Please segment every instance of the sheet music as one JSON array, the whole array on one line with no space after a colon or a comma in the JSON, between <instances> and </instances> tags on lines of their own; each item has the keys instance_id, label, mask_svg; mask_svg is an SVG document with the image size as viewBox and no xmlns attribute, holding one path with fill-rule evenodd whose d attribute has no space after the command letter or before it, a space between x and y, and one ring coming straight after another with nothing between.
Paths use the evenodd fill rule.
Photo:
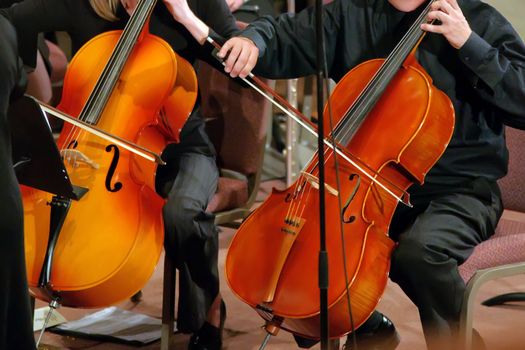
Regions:
<instances>
[{"instance_id":1,"label":"sheet music","mask_svg":"<svg viewBox=\"0 0 525 350\"><path fill-rule=\"evenodd\" d=\"M67 322L51 329L51 331L63 334L67 333L79 336L99 339L104 338L110 340L112 338L118 341L130 342L137 344L145 344L153 342L160 339L161 335L161 320L146 315L131 312L114 307L109 307L84 317L78 320Z\"/></svg>"}]
</instances>

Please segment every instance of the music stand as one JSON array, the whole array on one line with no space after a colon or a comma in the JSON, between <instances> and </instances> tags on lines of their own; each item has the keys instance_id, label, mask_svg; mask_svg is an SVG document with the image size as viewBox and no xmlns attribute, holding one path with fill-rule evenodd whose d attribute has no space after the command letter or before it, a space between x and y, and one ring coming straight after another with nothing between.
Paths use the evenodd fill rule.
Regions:
<instances>
[{"instance_id":1,"label":"music stand","mask_svg":"<svg viewBox=\"0 0 525 350\"><path fill-rule=\"evenodd\" d=\"M38 102L32 97L25 95L11 104L8 111L8 116L11 129L13 162L16 175L19 183L66 198L79 200L88 190L78 186L74 186L71 182L52 134L51 128L47 119Z\"/></svg>"}]
</instances>

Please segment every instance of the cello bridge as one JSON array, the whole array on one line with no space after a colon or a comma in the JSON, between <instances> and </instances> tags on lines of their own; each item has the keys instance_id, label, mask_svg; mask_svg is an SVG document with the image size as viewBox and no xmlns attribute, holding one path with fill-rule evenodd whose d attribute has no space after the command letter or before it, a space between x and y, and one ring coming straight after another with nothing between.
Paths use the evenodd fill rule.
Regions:
<instances>
[{"instance_id":1,"label":"cello bridge","mask_svg":"<svg viewBox=\"0 0 525 350\"><path fill-rule=\"evenodd\" d=\"M77 150L73 149L61 149L60 153L64 161L70 164L74 168L78 168L81 164L85 164L94 169L99 169L99 165L88 157L83 153Z\"/></svg>"},{"instance_id":2,"label":"cello bridge","mask_svg":"<svg viewBox=\"0 0 525 350\"><path fill-rule=\"evenodd\" d=\"M295 217L291 218L287 217L284 221L284 225L281 228L281 232L292 235L297 235L301 230L305 223L304 219L299 217Z\"/></svg>"}]
</instances>

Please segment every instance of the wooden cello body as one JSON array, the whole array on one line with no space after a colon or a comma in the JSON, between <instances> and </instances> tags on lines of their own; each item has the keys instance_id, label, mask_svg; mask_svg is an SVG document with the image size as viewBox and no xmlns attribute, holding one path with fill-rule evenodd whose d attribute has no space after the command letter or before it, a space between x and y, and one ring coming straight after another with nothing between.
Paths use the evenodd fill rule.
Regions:
<instances>
[{"instance_id":1,"label":"wooden cello body","mask_svg":"<svg viewBox=\"0 0 525 350\"><path fill-rule=\"evenodd\" d=\"M399 57L367 61L351 70L337 85L330 98L335 127L331 136L340 147L342 153L355 161L354 165L339 157L336 165L333 149L325 148L325 181L327 250L329 258L329 332L331 337L340 337L352 331L348 303L348 293L355 329L370 316L377 305L386 285L394 242L388 236L388 227L399 200L371 179L378 181L399 198L413 182L423 183L426 174L443 153L452 135L454 123L454 109L448 97L434 86L431 79L410 53L420 38L416 36L406 46ZM316 154L293 185L282 192L274 190L267 200L245 220L231 242L226 261L226 278L233 292L242 300L254 308L267 322L267 330L281 328L302 336L320 339L318 273L319 227L318 158ZM325 108L325 130L331 130L327 108Z\"/></svg>"},{"instance_id":2,"label":"wooden cello body","mask_svg":"<svg viewBox=\"0 0 525 350\"><path fill-rule=\"evenodd\" d=\"M78 200L70 201L31 188L23 188L26 260L30 291L41 300L58 300L60 304L76 307L96 307L109 305L127 298L141 289L153 273L163 246L163 233L161 211L163 201L155 191L155 174L158 166L91 134L83 133L67 124L57 140L71 182L84 193ZM149 0L141 2L132 17L143 23L129 29L104 33L94 38L82 47L71 62L64 81L64 91L58 109L108 132L160 154L167 144L178 140L178 132L191 112L197 96L197 85L195 73L189 63L177 56L165 41L148 33L144 25L155 3ZM135 45L130 35L141 36ZM167 115L178 115L178 119L167 119ZM167 113L158 113L164 108ZM106 98L104 105L99 104Z\"/></svg>"}]
</instances>

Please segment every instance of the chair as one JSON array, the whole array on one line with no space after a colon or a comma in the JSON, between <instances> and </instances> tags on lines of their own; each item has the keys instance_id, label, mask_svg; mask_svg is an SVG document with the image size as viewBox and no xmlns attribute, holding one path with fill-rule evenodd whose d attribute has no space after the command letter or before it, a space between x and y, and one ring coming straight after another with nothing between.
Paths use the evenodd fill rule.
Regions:
<instances>
[{"instance_id":1,"label":"chair","mask_svg":"<svg viewBox=\"0 0 525 350\"><path fill-rule=\"evenodd\" d=\"M508 175L499 181L505 210L493 236L489 239L475 247L472 255L459 267L460 275L467 284L462 306L460 324L460 340L463 341L466 349L472 349L472 334L473 312L475 297L480 287L489 280L525 273L525 187L523 183L525 176L525 138L521 131L506 127L507 143L510 156Z\"/></svg>"},{"instance_id":2,"label":"chair","mask_svg":"<svg viewBox=\"0 0 525 350\"><path fill-rule=\"evenodd\" d=\"M207 82L201 91L201 106L202 114L207 120L207 131L216 149L220 175L217 192L208 205L207 211L215 213L217 225L227 225L238 227L241 223L232 223L236 220L245 218L250 212L255 200L260 182L267 127L271 111L270 102L265 99L256 91L248 87L244 87L202 62L198 74L200 83Z\"/></svg>"},{"instance_id":3,"label":"chair","mask_svg":"<svg viewBox=\"0 0 525 350\"><path fill-rule=\"evenodd\" d=\"M270 103L255 91L250 88L242 87L231 79L201 61L198 72L198 79L201 89L201 114L207 118L207 131L216 149L220 175L217 192L208 205L207 210L216 214L215 223L219 225L226 225L237 227L241 224L233 221L245 218L250 212L252 206L255 201L260 182L267 126L271 110ZM174 326L175 292L175 280L176 276L175 267L171 259L164 258L164 265L162 316L161 350L168 350Z\"/></svg>"}]
</instances>

